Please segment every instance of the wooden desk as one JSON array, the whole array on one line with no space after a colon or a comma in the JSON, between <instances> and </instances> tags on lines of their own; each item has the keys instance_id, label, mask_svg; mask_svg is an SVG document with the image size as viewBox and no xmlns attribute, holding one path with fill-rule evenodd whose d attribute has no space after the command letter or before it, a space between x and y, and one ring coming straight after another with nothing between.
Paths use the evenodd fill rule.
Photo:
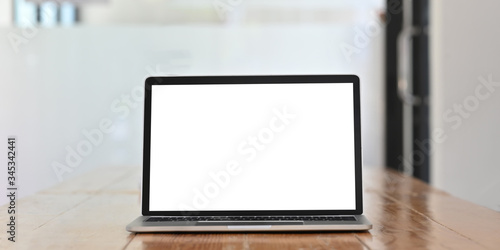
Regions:
<instances>
[{"instance_id":1,"label":"wooden desk","mask_svg":"<svg viewBox=\"0 0 500 250\"><path fill-rule=\"evenodd\" d=\"M500 213L462 200L451 196L410 177L403 176L395 172L378 168L364 168L365 202L365 213L375 226L369 232L321 233L301 233L285 234L281 233L223 234L133 234L125 231L125 226L139 214L139 190L140 168L101 168L100 169L18 201L18 212L17 242L13 243L6 240L7 205L0 208L1 231L0 236L0 249L172 249L336 249L340 248L357 249L500 249Z\"/></svg>"}]
</instances>

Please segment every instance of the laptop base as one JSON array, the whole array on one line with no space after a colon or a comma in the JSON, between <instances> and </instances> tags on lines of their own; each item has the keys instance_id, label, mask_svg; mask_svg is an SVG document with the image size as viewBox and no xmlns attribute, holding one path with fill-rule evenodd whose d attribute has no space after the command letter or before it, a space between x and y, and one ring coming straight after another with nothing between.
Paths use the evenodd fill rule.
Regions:
<instances>
[{"instance_id":1,"label":"laptop base","mask_svg":"<svg viewBox=\"0 0 500 250\"><path fill-rule=\"evenodd\" d=\"M247 232L251 231L256 232L283 231L362 231L371 229L372 225L364 215L353 215L357 221L283 221L279 222L265 221L248 221L244 222L222 221L175 221L145 222L151 216L140 216L126 227L127 231L138 233L163 232Z\"/></svg>"}]
</instances>

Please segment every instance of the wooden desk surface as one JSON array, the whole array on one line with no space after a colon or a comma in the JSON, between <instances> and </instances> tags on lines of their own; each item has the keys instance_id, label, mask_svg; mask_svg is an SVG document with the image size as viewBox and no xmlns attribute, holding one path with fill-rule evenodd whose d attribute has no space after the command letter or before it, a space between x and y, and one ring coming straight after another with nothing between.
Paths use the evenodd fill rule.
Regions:
<instances>
[{"instance_id":1,"label":"wooden desk surface","mask_svg":"<svg viewBox=\"0 0 500 250\"><path fill-rule=\"evenodd\" d=\"M340 248L361 249L500 249L500 213L456 198L412 178L401 175L395 172L379 168L364 168L365 214L375 226L372 230L364 232L326 233L253 233L247 234L239 233L223 234L219 233L203 234L136 234L125 232L125 226L140 214L139 205L139 192L140 168L100 168L99 169L34 195L18 201L18 214L16 242L6 241L7 206L0 207L0 219L2 229L0 235L0 249L194 249L336 249Z\"/></svg>"}]
</instances>

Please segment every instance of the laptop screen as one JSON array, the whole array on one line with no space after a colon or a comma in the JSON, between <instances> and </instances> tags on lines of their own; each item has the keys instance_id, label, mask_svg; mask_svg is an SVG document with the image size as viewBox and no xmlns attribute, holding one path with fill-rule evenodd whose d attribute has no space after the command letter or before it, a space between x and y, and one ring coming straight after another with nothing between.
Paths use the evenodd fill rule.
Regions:
<instances>
[{"instance_id":1,"label":"laptop screen","mask_svg":"<svg viewBox=\"0 0 500 250\"><path fill-rule=\"evenodd\" d=\"M153 85L151 91L149 179L149 211L248 211L273 210L356 210L354 83L341 83L279 83L257 84L209 84Z\"/></svg>"}]
</instances>

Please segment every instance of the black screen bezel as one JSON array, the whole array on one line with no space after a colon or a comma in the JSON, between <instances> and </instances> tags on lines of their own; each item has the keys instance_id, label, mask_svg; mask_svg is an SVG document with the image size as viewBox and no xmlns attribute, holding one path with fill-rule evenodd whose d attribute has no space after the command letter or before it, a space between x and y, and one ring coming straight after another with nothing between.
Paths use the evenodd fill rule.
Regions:
<instances>
[{"instance_id":1,"label":"black screen bezel","mask_svg":"<svg viewBox=\"0 0 500 250\"><path fill-rule=\"evenodd\" d=\"M361 134L360 107L360 85L359 77L355 75L270 75L266 76L160 76L148 77L145 81L144 127L142 197L142 214L145 216L179 216L194 215L201 216L217 216L270 215L354 215L363 214L362 198L362 169ZM354 118L355 176L355 193L356 197L354 210L255 210L247 211L243 210L233 211L149 211L150 179L150 155L151 117L152 85L193 85L222 84L281 84L303 83L353 83Z\"/></svg>"}]
</instances>

